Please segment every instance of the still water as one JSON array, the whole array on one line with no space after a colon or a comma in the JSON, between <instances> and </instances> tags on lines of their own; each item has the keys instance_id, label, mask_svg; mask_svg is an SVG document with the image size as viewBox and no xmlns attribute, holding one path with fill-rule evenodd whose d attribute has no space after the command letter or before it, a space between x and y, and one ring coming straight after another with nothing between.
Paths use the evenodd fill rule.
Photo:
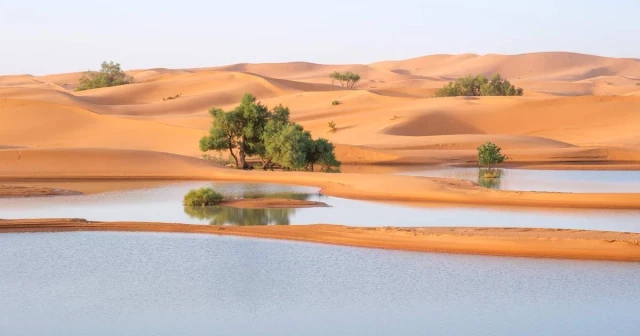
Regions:
<instances>
[{"instance_id":1,"label":"still water","mask_svg":"<svg viewBox=\"0 0 640 336\"><path fill-rule=\"evenodd\" d=\"M458 206L438 204L426 207L353 200L321 195L317 188L267 184L206 182L183 182L149 188L75 196L10 199L0 199L0 218L82 218L99 221L135 221L222 225L293 224L339 224L353 226L452 226L523 227L590 229L615 231L640 232L640 211L583 210L546 210L522 208L501 208ZM220 191L227 197L277 197L305 199L327 203L331 207L298 209L238 209L227 207L186 208L182 206L182 198L189 190L206 186Z\"/></svg>"},{"instance_id":2,"label":"still water","mask_svg":"<svg viewBox=\"0 0 640 336\"><path fill-rule=\"evenodd\" d=\"M242 238L179 234L75 232L71 233L25 233L0 235L0 334L4 336L107 336L120 335L153 336L200 335L475 335L567 335L636 335L640 326L640 294L640 263L572 261L414 253Z\"/></svg>"},{"instance_id":3,"label":"still water","mask_svg":"<svg viewBox=\"0 0 640 336\"><path fill-rule=\"evenodd\" d=\"M465 179L489 188L508 190L532 191L569 192L600 192L633 193L640 192L640 171L602 171L594 170L590 171L568 170L537 170L515 169L498 169L501 178L484 178L480 173L480 169L476 168L444 167L446 168L413 169L398 173L404 175Z\"/></svg>"}]
</instances>

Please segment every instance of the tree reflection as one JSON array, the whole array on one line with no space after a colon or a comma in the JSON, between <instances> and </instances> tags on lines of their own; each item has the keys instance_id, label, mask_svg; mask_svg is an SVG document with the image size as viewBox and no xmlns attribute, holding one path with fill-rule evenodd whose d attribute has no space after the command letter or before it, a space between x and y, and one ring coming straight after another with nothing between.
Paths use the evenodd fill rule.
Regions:
<instances>
[{"instance_id":1,"label":"tree reflection","mask_svg":"<svg viewBox=\"0 0 640 336\"><path fill-rule=\"evenodd\" d=\"M478 170L478 185L486 188L495 189L501 189L501 182L502 170L499 169L483 168Z\"/></svg>"},{"instance_id":2,"label":"tree reflection","mask_svg":"<svg viewBox=\"0 0 640 336\"><path fill-rule=\"evenodd\" d=\"M196 219L209 221L209 225L237 225L241 226L254 225L290 225L290 216L294 214L296 209L285 209L281 208L273 209L248 209L219 206L195 207L184 206L185 213L192 218Z\"/></svg>"}]
</instances>

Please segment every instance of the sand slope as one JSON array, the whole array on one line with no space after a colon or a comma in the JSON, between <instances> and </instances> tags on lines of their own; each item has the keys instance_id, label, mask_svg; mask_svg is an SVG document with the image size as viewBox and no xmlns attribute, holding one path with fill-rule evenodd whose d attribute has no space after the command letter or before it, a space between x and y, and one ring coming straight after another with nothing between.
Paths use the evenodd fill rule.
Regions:
<instances>
[{"instance_id":1,"label":"sand slope","mask_svg":"<svg viewBox=\"0 0 640 336\"><path fill-rule=\"evenodd\" d=\"M512 159L511 164L546 164L550 162L587 164L604 163L634 167L640 162L640 96L640 61L636 59L621 59L556 52L518 55L434 55L399 61L387 61L364 65L326 65L300 62L273 64L242 64L200 69L144 69L128 71L136 80L136 84L78 92L72 91L82 73L56 74L44 76L0 76L0 146L60 149L71 148L99 148L154 151L199 157L198 139L205 134L211 123L207 111L210 107L231 108L245 92L251 92L270 107L281 103L291 108L293 120L301 123L317 137L326 137L336 144L339 158L348 163L390 163L394 164L473 163L477 145L487 141L497 142ZM470 73L489 74L499 72L526 89L526 97L431 98L434 90L453 78ZM331 85L328 73L348 70L358 72L364 78L354 91ZM337 133L329 133L327 125L331 120L337 124ZM339 100L342 104L332 107L332 100ZM180 94L177 100L162 100Z\"/></svg>"}]
</instances>

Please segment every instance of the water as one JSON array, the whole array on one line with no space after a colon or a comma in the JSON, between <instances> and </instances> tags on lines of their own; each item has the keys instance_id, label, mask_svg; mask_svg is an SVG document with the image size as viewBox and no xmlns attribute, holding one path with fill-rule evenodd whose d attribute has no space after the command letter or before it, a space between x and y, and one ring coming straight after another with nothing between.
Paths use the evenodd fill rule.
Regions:
<instances>
[{"instance_id":1,"label":"water","mask_svg":"<svg viewBox=\"0 0 640 336\"><path fill-rule=\"evenodd\" d=\"M105 336L120 335L153 336L230 335L492 335L618 335L636 335L640 324L640 296L636 293L640 285L640 264L628 263L572 261L414 253L242 238L179 234L77 232L73 233L25 233L0 235L0 332L4 336Z\"/></svg>"},{"instance_id":2,"label":"water","mask_svg":"<svg viewBox=\"0 0 640 336\"><path fill-rule=\"evenodd\" d=\"M57 197L11 199L0 199L0 218L82 218L99 221L124 221L169 222L195 224L220 224L243 225L270 224L338 224L354 226L404 226L408 227L431 226L528 227L586 229L633 232L640 232L640 211L583 210L546 210L521 208L454 206L439 204L423 207L353 200L321 195L318 188L265 184L205 182L183 182L158 187L88 195ZM205 186L211 187L222 192L229 197L254 197L265 195L313 200L327 203L330 208L281 209L238 209L226 207L196 208L186 208L182 206L182 198L189 190Z\"/></svg>"},{"instance_id":3,"label":"water","mask_svg":"<svg viewBox=\"0 0 640 336\"><path fill-rule=\"evenodd\" d=\"M609 171L543 170L509 169L499 169L502 176L498 179L484 179L480 176L478 168L446 167L404 171L398 174L417 176L454 178L468 180L491 188L507 190L532 191L571 192L599 192L632 193L640 192L640 171Z\"/></svg>"}]
</instances>

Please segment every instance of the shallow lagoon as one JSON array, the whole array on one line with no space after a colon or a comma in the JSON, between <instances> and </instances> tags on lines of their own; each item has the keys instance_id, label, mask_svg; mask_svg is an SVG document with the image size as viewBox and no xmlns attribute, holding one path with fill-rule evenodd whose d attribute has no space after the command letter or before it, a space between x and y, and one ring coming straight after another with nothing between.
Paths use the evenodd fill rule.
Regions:
<instances>
[{"instance_id":1,"label":"shallow lagoon","mask_svg":"<svg viewBox=\"0 0 640 336\"><path fill-rule=\"evenodd\" d=\"M640 264L630 263L573 261L415 253L243 238L183 234L75 232L71 233L25 233L0 235L0 329L3 335L41 336L182 335L574 335L636 335L639 325L640 296L634 294L640 286Z\"/></svg>"},{"instance_id":2,"label":"shallow lagoon","mask_svg":"<svg viewBox=\"0 0 640 336\"><path fill-rule=\"evenodd\" d=\"M417 176L453 178L468 180L489 187L497 189L527 191L576 192L594 192L635 193L640 192L640 171L590 170L538 170L516 169L499 169L502 176L498 179L484 179L480 176L478 168L446 167L409 169L397 174Z\"/></svg>"},{"instance_id":3,"label":"shallow lagoon","mask_svg":"<svg viewBox=\"0 0 640 336\"><path fill-rule=\"evenodd\" d=\"M564 228L640 232L640 211L627 211L568 209L550 209L456 206L441 204L429 206L417 206L353 200L321 195L317 188L268 184L208 182L181 182L148 188L76 196L9 199L0 199L0 218L82 218L99 221L134 221L187 223L191 224L242 225L271 224L338 224L354 226L464 226ZM300 198L328 203L329 208L285 209L238 209L226 207L198 208L186 208L182 206L182 198L189 190L206 186L222 191L227 197L253 197L270 196Z\"/></svg>"}]
</instances>

